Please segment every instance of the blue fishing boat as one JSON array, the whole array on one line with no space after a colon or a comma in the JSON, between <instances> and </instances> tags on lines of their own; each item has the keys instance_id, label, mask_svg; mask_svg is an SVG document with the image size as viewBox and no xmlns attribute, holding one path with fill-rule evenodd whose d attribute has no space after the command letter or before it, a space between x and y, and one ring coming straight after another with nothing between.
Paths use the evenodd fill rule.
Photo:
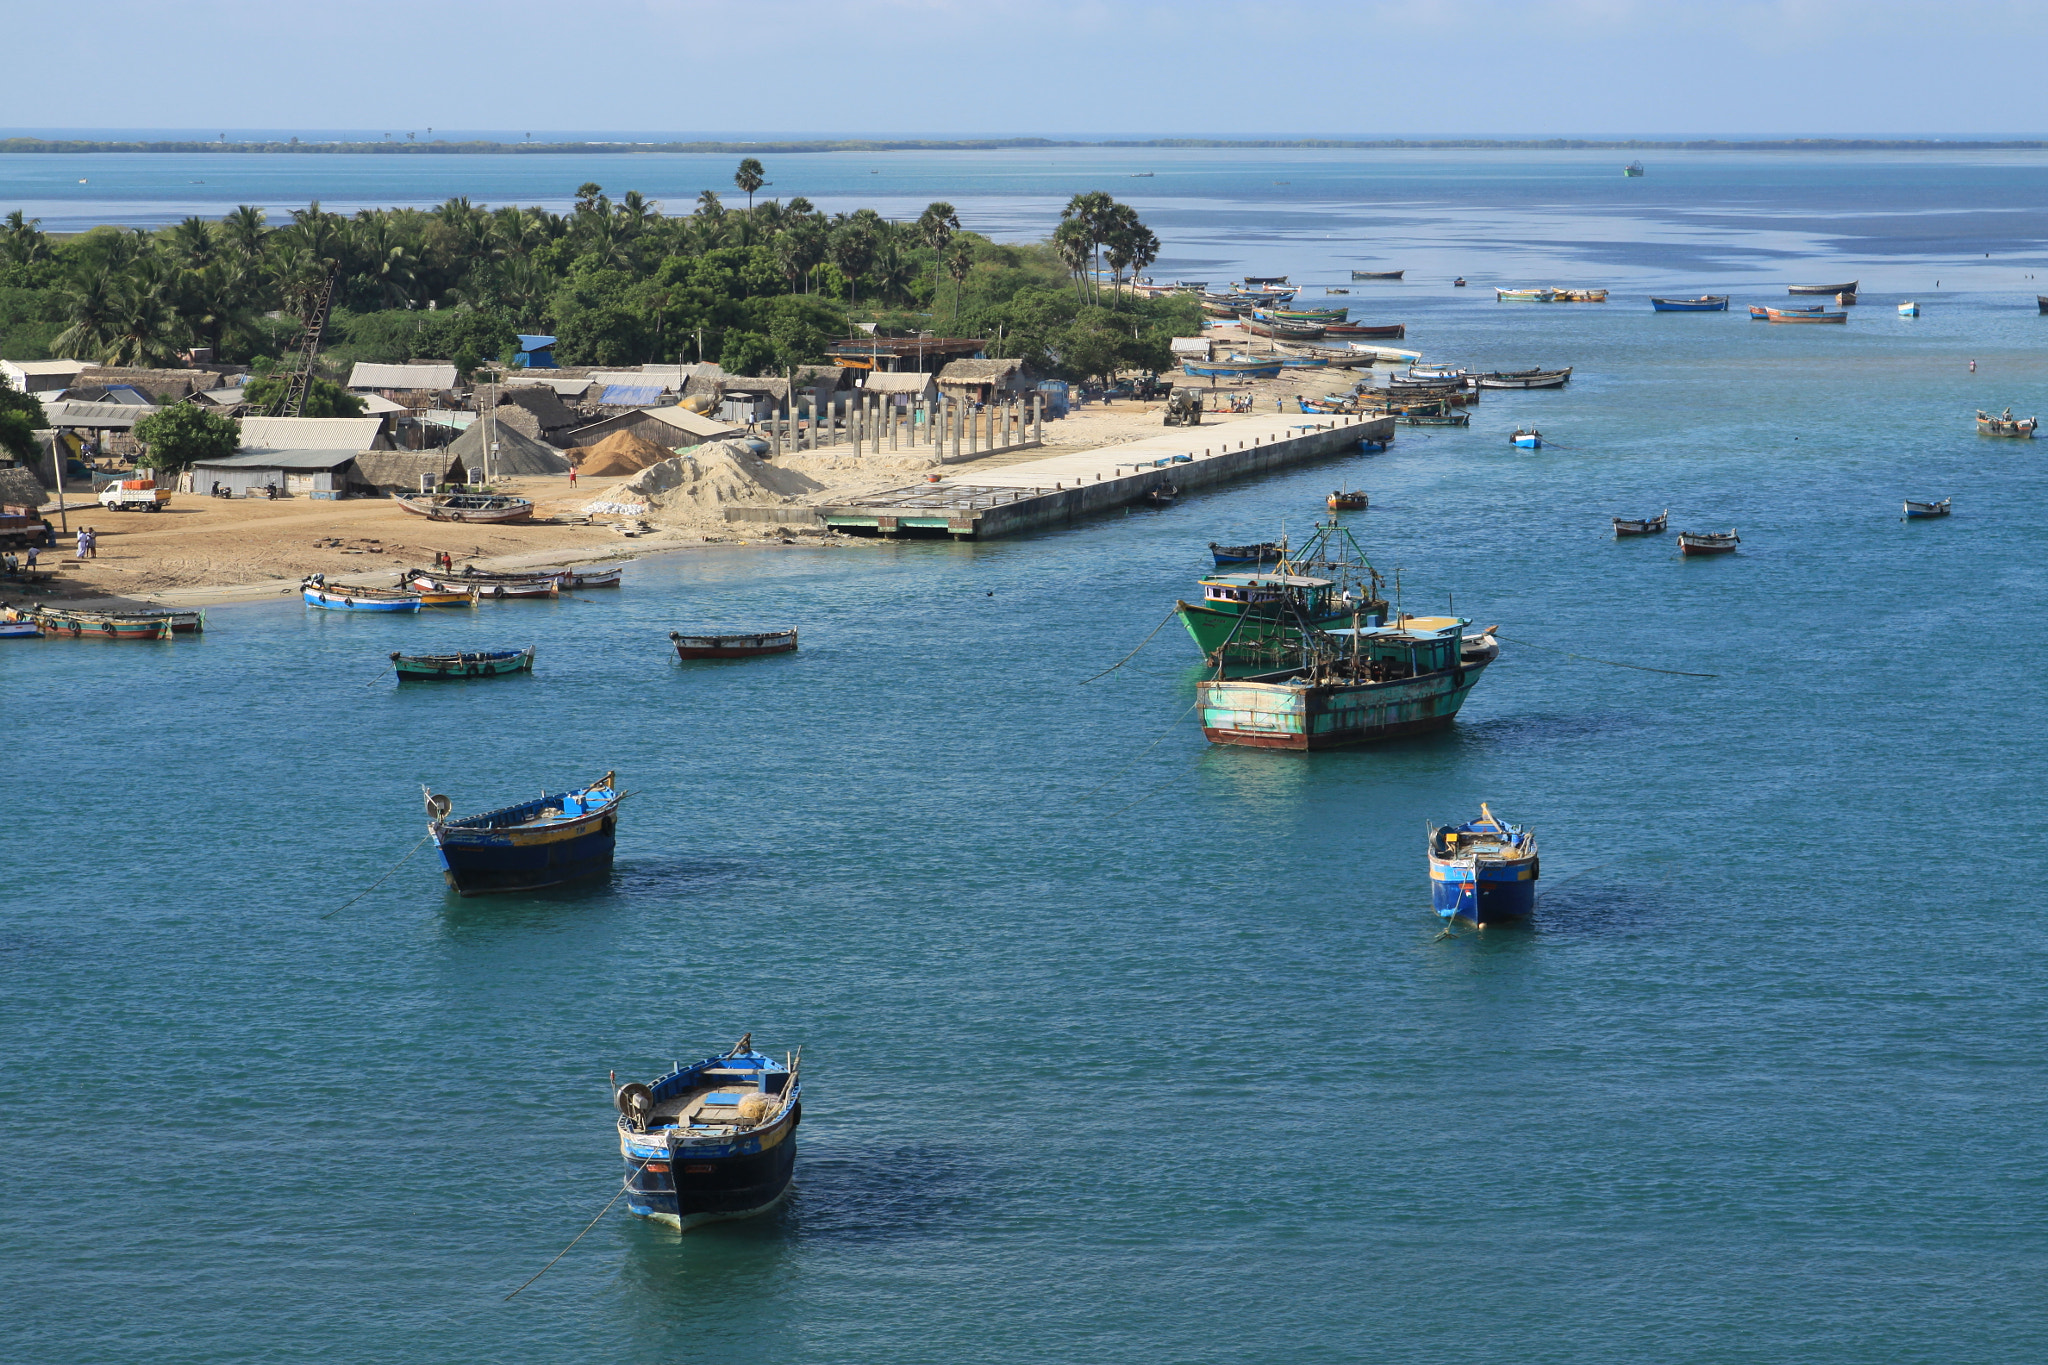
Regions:
<instances>
[{"instance_id":1,"label":"blue fishing boat","mask_svg":"<svg viewBox=\"0 0 2048 1365\"><path fill-rule=\"evenodd\" d=\"M1937 502L1929 501L1903 500L1904 519L1927 519L1945 517L1951 515L1951 499L1945 498Z\"/></svg>"},{"instance_id":2,"label":"blue fishing boat","mask_svg":"<svg viewBox=\"0 0 2048 1365\"><path fill-rule=\"evenodd\" d=\"M1456 826L1430 826L1428 848L1433 908L1445 920L1462 919L1480 926L1526 918L1533 912L1540 861L1534 831L1499 820L1483 802L1480 820Z\"/></svg>"},{"instance_id":3,"label":"blue fishing boat","mask_svg":"<svg viewBox=\"0 0 2048 1365\"><path fill-rule=\"evenodd\" d=\"M1198 364L1191 362L1184 363L1183 370L1189 377L1203 377L1233 380L1268 379L1276 377L1282 372L1283 362L1276 360L1270 363L1243 362L1237 363L1214 363Z\"/></svg>"},{"instance_id":4,"label":"blue fishing boat","mask_svg":"<svg viewBox=\"0 0 2048 1365\"><path fill-rule=\"evenodd\" d=\"M1512 445L1519 449L1537 450L1543 447L1543 440L1540 431L1532 428L1526 430L1518 428L1509 438Z\"/></svg>"},{"instance_id":5,"label":"blue fishing boat","mask_svg":"<svg viewBox=\"0 0 2048 1365\"><path fill-rule=\"evenodd\" d=\"M308 605L328 609L397 612L418 612L424 604L424 598L419 593L360 585L328 584L323 574L313 574L302 580L302 598Z\"/></svg>"},{"instance_id":6,"label":"blue fishing boat","mask_svg":"<svg viewBox=\"0 0 2048 1365\"><path fill-rule=\"evenodd\" d=\"M1655 312L1691 312L1726 311L1729 304L1728 296L1704 295L1691 299L1650 298Z\"/></svg>"},{"instance_id":7,"label":"blue fishing boat","mask_svg":"<svg viewBox=\"0 0 2048 1365\"><path fill-rule=\"evenodd\" d=\"M797 1150L796 1132L801 1120L800 1050L780 1061L754 1050L749 1033L730 1052L679 1067L650 1084L615 1085L614 1098L629 1212L683 1231L707 1222L742 1218L772 1209L790 1188Z\"/></svg>"},{"instance_id":8,"label":"blue fishing boat","mask_svg":"<svg viewBox=\"0 0 2048 1365\"><path fill-rule=\"evenodd\" d=\"M1282 557L1283 549L1279 544L1268 542L1247 545L1227 546L1212 542L1208 546L1217 567L1234 564L1260 564L1276 562Z\"/></svg>"},{"instance_id":9,"label":"blue fishing boat","mask_svg":"<svg viewBox=\"0 0 2048 1365\"><path fill-rule=\"evenodd\" d=\"M614 773L610 773L584 789L540 796L532 801L452 821L448 797L428 793L429 832L438 848L447 884L463 896L536 890L608 873L613 864L618 805L625 794L614 789Z\"/></svg>"}]
</instances>

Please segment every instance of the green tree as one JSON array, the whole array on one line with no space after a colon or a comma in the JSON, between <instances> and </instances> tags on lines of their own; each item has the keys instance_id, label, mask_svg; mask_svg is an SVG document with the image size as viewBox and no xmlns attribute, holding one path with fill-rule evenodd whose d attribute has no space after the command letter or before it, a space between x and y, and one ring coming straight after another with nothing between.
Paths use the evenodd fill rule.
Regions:
<instances>
[{"instance_id":1,"label":"green tree","mask_svg":"<svg viewBox=\"0 0 2048 1365\"><path fill-rule=\"evenodd\" d=\"M720 367L730 374L747 375L759 375L777 362L776 348L770 339L756 332L740 330L726 332L719 358Z\"/></svg>"},{"instance_id":2,"label":"green tree","mask_svg":"<svg viewBox=\"0 0 2048 1365\"><path fill-rule=\"evenodd\" d=\"M160 411L136 422L133 435L146 448L138 463L154 469L173 472L184 469L199 460L224 458L234 453L240 442L239 422L203 410L191 404L180 404Z\"/></svg>"},{"instance_id":3,"label":"green tree","mask_svg":"<svg viewBox=\"0 0 2048 1365\"><path fill-rule=\"evenodd\" d=\"M754 193L765 184L765 170L761 162L757 159L749 157L741 161L734 176L734 184L748 196L748 213L752 213Z\"/></svg>"},{"instance_id":4,"label":"green tree","mask_svg":"<svg viewBox=\"0 0 2048 1365\"><path fill-rule=\"evenodd\" d=\"M305 417L357 417L365 415L366 405L360 396L350 393L335 381L316 376L309 383L300 414ZM249 382L244 389L243 400L252 410L265 411L285 395L289 375L273 372Z\"/></svg>"},{"instance_id":5,"label":"green tree","mask_svg":"<svg viewBox=\"0 0 2048 1365\"><path fill-rule=\"evenodd\" d=\"M40 456L32 433L48 425L41 403L34 395L17 391L0 382L0 451L22 464L33 468Z\"/></svg>"}]
</instances>

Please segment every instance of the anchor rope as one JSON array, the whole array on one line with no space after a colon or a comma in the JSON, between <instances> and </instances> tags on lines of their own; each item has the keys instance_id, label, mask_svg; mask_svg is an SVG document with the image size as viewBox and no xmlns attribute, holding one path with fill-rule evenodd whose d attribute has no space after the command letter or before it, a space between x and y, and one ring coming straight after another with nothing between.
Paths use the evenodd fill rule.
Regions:
<instances>
[{"instance_id":1,"label":"anchor rope","mask_svg":"<svg viewBox=\"0 0 2048 1365\"><path fill-rule=\"evenodd\" d=\"M379 878L368 887L334 910L320 916L321 921L330 918L357 902L385 881L432 837L431 831L417 842Z\"/></svg>"},{"instance_id":2,"label":"anchor rope","mask_svg":"<svg viewBox=\"0 0 2048 1365\"><path fill-rule=\"evenodd\" d=\"M1167 623L1172 620L1178 609L1176 605L1136 647L1115 664L1099 673L1081 681L1079 685L1085 685L1115 671L1136 656Z\"/></svg>"},{"instance_id":3,"label":"anchor rope","mask_svg":"<svg viewBox=\"0 0 2048 1365\"><path fill-rule=\"evenodd\" d=\"M1595 658L1500 635L1494 631L1495 638L1517 644L1523 647L1559 654L1573 659L1622 668L1670 675L1703 678L1719 678L1719 674L1666 669Z\"/></svg>"},{"instance_id":4,"label":"anchor rope","mask_svg":"<svg viewBox=\"0 0 2048 1365\"><path fill-rule=\"evenodd\" d=\"M630 1189L630 1178L622 1178L621 1187L582 1231L550 1261L525 1282L505 1296L504 1301L508 1301L533 1283L573 1248L602 1219L619 1197Z\"/></svg>"}]
</instances>

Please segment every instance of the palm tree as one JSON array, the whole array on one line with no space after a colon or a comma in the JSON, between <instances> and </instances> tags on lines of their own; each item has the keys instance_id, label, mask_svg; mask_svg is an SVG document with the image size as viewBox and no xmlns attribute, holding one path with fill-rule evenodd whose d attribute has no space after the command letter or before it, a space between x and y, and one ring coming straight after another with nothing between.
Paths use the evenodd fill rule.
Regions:
<instances>
[{"instance_id":1,"label":"palm tree","mask_svg":"<svg viewBox=\"0 0 2048 1365\"><path fill-rule=\"evenodd\" d=\"M190 336L167 294L165 273L155 258L142 258L109 295L110 313L107 338L98 355L104 364L147 367L168 363Z\"/></svg>"},{"instance_id":2,"label":"palm tree","mask_svg":"<svg viewBox=\"0 0 2048 1365\"><path fill-rule=\"evenodd\" d=\"M1063 224L1069 222L1078 223L1086 235L1089 247L1089 258L1092 263L1098 249L1112 223L1115 202L1107 193L1096 191L1074 195L1061 214Z\"/></svg>"},{"instance_id":3,"label":"palm tree","mask_svg":"<svg viewBox=\"0 0 2048 1365\"><path fill-rule=\"evenodd\" d=\"M953 321L957 325L959 317L962 292L965 281L971 271L973 262L965 251L954 253L947 263L948 273L955 285L953 304Z\"/></svg>"},{"instance_id":4,"label":"palm tree","mask_svg":"<svg viewBox=\"0 0 2048 1365\"><path fill-rule=\"evenodd\" d=\"M734 176L734 184L748 196L748 213L752 212L754 193L765 184L765 169L759 160L749 157L741 161Z\"/></svg>"},{"instance_id":5,"label":"palm tree","mask_svg":"<svg viewBox=\"0 0 2048 1365\"><path fill-rule=\"evenodd\" d=\"M858 278L873 264L878 242L871 226L856 213L833 230L827 244L827 255L848 279L850 291L850 306L857 305ZM869 209L861 211L877 218Z\"/></svg>"},{"instance_id":6,"label":"palm tree","mask_svg":"<svg viewBox=\"0 0 2048 1365\"><path fill-rule=\"evenodd\" d=\"M1078 219L1069 219L1060 223L1052 234L1051 243L1060 260L1070 271L1076 283L1078 296L1085 300L1082 279L1090 260L1093 245L1085 224Z\"/></svg>"},{"instance_id":7,"label":"palm tree","mask_svg":"<svg viewBox=\"0 0 2048 1365\"><path fill-rule=\"evenodd\" d=\"M161 244L181 268L191 270L202 269L217 258L220 243L215 225L198 216L189 216L162 233Z\"/></svg>"},{"instance_id":8,"label":"palm tree","mask_svg":"<svg viewBox=\"0 0 2048 1365\"><path fill-rule=\"evenodd\" d=\"M94 270L67 280L59 301L68 325L51 341L51 349L59 355L74 358L95 355L107 344L113 333L115 274L106 270Z\"/></svg>"},{"instance_id":9,"label":"palm tree","mask_svg":"<svg viewBox=\"0 0 2048 1365\"><path fill-rule=\"evenodd\" d=\"M380 308L399 308L410 306L418 262L387 219L379 215L371 218L359 218L350 232L351 253L354 258L350 275L358 285L372 291Z\"/></svg>"},{"instance_id":10,"label":"palm tree","mask_svg":"<svg viewBox=\"0 0 2048 1365\"><path fill-rule=\"evenodd\" d=\"M0 236L0 250L13 265L27 265L48 255L47 236L40 231L40 218L25 219L23 210L17 209L7 214L4 223L4 236Z\"/></svg>"},{"instance_id":11,"label":"palm tree","mask_svg":"<svg viewBox=\"0 0 2048 1365\"><path fill-rule=\"evenodd\" d=\"M694 213L699 216L715 221L721 219L725 212L722 202L714 191L705 189L698 197Z\"/></svg>"},{"instance_id":12,"label":"palm tree","mask_svg":"<svg viewBox=\"0 0 2048 1365\"><path fill-rule=\"evenodd\" d=\"M916 222L914 229L920 241L934 252L934 307L938 290L938 276L945 250L961 227L957 212L950 203L939 201L930 204Z\"/></svg>"},{"instance_id":13,"label":"palm tree","mask_svg":"<svg viewBox=\"0 0 2048 1365\"><path fill-rule=\"evenodd\" d=\"M264 210L255 206L241 205L223 219L221 225L223 236L230 249L247 261L254 261L263 254L269 231Z\"/></svg>"}]
</instances>

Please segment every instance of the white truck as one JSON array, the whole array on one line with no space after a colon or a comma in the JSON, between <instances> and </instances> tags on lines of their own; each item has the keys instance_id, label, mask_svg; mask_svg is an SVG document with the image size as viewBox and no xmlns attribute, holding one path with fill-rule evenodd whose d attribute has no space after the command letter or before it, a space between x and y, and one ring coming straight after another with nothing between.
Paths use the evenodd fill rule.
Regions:
<instances>
[{"instance_id":1,"label":"white truck","mask_svg":"<svg viewBox=\"0 0 2048 1365\"><path fill-rule=\"evenodd\" d=\"M158 488L152 479L115 480L100 491L97 499L102 505L112 510L160 511L170 503L172 495L168 490Z\"/></svg>"}]
</instances>

